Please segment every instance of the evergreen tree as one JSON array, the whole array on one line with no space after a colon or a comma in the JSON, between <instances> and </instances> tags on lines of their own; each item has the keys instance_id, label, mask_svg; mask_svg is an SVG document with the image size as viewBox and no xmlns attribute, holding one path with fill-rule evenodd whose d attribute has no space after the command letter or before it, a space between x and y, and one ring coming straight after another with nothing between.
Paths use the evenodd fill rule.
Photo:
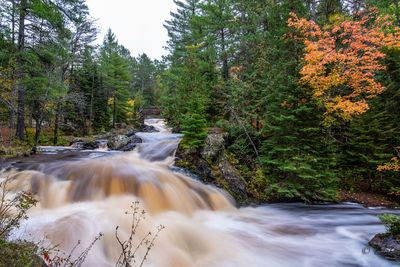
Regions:
<instances>
[{"instance_id":1,"label":"evergreen tree","mask_svg":"<svg viewBox=\"0 0 400 267\"><path fill-rule=\"evenodd\" d=\"M156 101L155 96L155 88L156 84L155 77L155 73L156 69L152 60L145 54L141 54L136 60L136 64L134 70L133 78L134 82L134 92L140 91L145 100L146 106L154 106Z\"/></svg>"},{"instance_id":2,"label":"evergreen tree","mask_svg":"<svg viewBox=\"0 0 400 267\"><path fill-rule=\"evenodd\" d=\"M129 73L129 62L121 55L121 51L123 51L116 40L115 35L109 30L105 36L100 55L103 78L102 82L108 96L108 103L110 107L110 112L112 115L112 127L115 128L117 123L126 122L129 110L129 106L128 102L130 99L128 90L130 77Z\"/></svg>"}]
</instances>

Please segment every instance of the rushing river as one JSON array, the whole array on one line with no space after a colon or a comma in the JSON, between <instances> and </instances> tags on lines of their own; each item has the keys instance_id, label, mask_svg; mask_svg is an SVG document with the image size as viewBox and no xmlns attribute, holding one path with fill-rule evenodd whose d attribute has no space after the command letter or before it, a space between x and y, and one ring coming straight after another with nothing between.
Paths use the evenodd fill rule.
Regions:
<instances>
[{"instance_id":1,"label":"rushing river","mask_svg":"<svg viewBox=\"0 0 400 267\"><path fill-rule=\"evenodd\" d=\"M154 232L158 225L166 226L158 236L146 262L146 266L174 267L187 266L289 266L325 267L330 266L391 266L395 264L376 255L368 247L367 243L376 233L383 232L384 228L375 215L389 212L382 208L368 209L356 204L348 203L333 205L276 204L237 209L229 196L217 189L182 174L171 171L171 166L180 135L172 134L161 120L148 120L147 124L154 126L159 133L137 133L143 141L135 151L123 153L104 150L88 151L62 147L43 147L41 154L7 166L3 174L12 178L11 189L15 191L30 190L37 193L40 203L29 212L29 218L15 234L14 238L45 240L46 245L57 245L68 253L80 239L82 249L89 245L99 232L105 233L90 251L84 266L113 266L120 253L120 247L115 238L115 229L118 225L121 239L128 238L132 219L126 214L133 202L138 200L142 208L147 211L145 220L141 222L135 236L137 243L149 231ZM145 252L143 247L137 256L139 263ZM388 211L399 214L398 211Z\"/></svg>"}]
</instances>

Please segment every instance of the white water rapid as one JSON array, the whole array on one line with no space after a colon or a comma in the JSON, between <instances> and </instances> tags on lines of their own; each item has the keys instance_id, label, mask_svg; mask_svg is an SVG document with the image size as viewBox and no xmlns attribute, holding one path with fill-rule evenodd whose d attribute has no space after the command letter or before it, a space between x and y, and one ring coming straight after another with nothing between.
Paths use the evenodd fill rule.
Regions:
<instances>
[{"instance_id":1,"label":"white water rapid","mask_svg":"<svg viewBox=\"0 0 400 267\"><path fill-rule=\"evenodd\" d=\"M390 266L394 264L374 254L372 250L366 249L368 241L377 233L385 230L375 215L387 212L383 209L367 209L355 204L327 205L277 204L237 209L230 199L223 192L185 176L171 171L169 167L181 135L172 134L161 120L146 120L148 124L160 131L156 133L137 133L143 142L136 151L124 153L100 151L85 151L47 148L43 154L26 162L20 162L5 173L12 178L11 190L31 190L36 193L40 203L29 212L29 219L14 233L14 237L35 240L44 240L48 244L57 245L68 254L78 240L82 241L76 253L88 246L100 231L105 235L93 246L83 266L114 266L120 252L120 247L115 237L115 229L117 225L122 239L127 238L130 232L131 216L124 214L137 199L147 212L146 219L140 223L135 239L136 245L147 232L154 231L160 224L166 227L160 232L144 266L170 267L203 266L212 267L305 266L309 267L346 266ZM145 253L143 248L137 255L138 264Z\"/></svg>"}]
</instances>

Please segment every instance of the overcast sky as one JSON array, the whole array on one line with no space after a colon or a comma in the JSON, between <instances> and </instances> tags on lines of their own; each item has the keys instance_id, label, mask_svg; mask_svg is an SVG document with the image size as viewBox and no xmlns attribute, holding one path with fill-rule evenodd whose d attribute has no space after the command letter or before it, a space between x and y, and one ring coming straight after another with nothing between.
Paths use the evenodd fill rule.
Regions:
<instances>
[{"instance_id":1,"label":"overcast sky","mask_svg":"<svg viewBox=\"0 0 400 267\"><path fill-rule=\"evenodd\" d=\"M175 11L176 7L172 0L87 0L87 4L89 8L91 16L98 19L97 23L100 29L99 39L97 43L102 43L103 37L109 27L115 34L120 44L129 49L133 57L144 52L152 59L161 59L161 56L167 54L163 48L166 44L168 38L166 29L163 26L164 21L170 18L170 11Z\"/></svg>"}]
</instances>

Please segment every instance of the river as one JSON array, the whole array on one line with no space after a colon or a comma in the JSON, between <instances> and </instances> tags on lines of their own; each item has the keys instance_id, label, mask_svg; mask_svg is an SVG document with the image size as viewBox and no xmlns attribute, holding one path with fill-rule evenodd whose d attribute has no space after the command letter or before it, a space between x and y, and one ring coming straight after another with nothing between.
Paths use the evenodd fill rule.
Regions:
<instances>
[{"instance_id":1,"label":"river","mask_svg":"<svg viewBox=\"0 0 400 267\"><path fill-rule=\"evenodd\" d=\"M178 267L183 266L272 266L307 266L312 267L325 266L393 266L394 264L374 254L367 244L374 235L385 230L376 215L388 212L400 214L399 210L389 211L384 208L366 208L353 203L315 205L291 204L275 204L238 208L226 193L176 171L172 168L174 153L181 136L170 132L162 120L153 119L145 122L157 129L159 133L137 133L143 141L135 151L122 153L103 149L93 151L62 147L42 147L43 153L22 161L9 163L3 174L12 177L11 191L30 190L37 193L40 203L29 211L29 219L22 224L21 228L13 233L13 237L31 240L42 240L46 246L57 245L68 254L79 239L81 243L76 252L87 247L100 231L105 235L93 246L83 266L114 266L120 252L120 247L115 237L116 225L121 239L130 237L131 217L125 213L135 201L139 201L141 208L147 211L134 236L136 245L148 231L154 232L160 224L164 226L153 246L144 266ZM141 247L137 255L138 265L145 252L145 247Z\"/></svg>"}]
</instances>

